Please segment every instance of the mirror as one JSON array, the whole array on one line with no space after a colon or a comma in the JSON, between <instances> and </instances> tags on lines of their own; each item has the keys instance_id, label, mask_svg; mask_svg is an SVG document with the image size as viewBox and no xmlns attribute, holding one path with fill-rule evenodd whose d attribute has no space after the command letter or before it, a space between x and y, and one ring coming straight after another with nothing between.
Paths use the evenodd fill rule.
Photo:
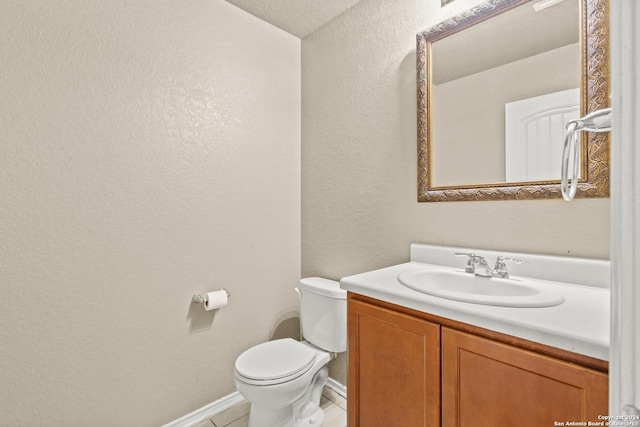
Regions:
<instances>
[{"instance_id":1,"label":"mirror","mask_svg":"<svg viewBox=\"0 0 640 427\"><path fill-rule=\"evenodd\" d=\"M511 200L520 199L561 198L560 183L561 156L566 122L609 105L608 0L488 0L470 10L419 33L417 38L418 128L418 201ZM576 197L607 197L609 193L609 133L582 133L580 175Z\"/></svg>"}]
</instances>

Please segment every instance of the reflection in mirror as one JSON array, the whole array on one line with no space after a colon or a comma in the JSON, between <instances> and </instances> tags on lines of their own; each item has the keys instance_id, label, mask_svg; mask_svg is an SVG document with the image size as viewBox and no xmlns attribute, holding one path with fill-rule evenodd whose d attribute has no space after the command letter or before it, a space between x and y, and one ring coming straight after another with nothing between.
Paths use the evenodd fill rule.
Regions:
<instances>
[{"instance_id":1,"label":"reflection in mirror","mask_svg":"<svg viewBox=\"0 0 640 427\"><path fill-rule=\"evenodd\" d=\"M606 0L565 0L540 10L538 0L491 0L418 34L418 85L419 201L504 199L560 197L559 186L562 147L566 122L608 104L608 8ZM582 197L608 196L608 135L598 137L584 137L580 169ZM593 46L592 37L599 37L597 46Z\"/></svg>"},{"instance_id":2,"label":"reflection in mirror","mask_svg":"<svg viewBox=\"0 0 640 427\"><path fill-rule=\"evenodd\" d=\"M493 183L511 181L559 180L564 129L567 120L579 118L580 58L579 27L579 0L566 0L561 3L538 12L528 3L433 43L431 53L432 66L433 138L432 154L433 158L432 182L435 187L444 186ZM547 105L539 99L541 95L550 94L574 88L573 95L565 100L572 114L552 114L558 110L556 105ZM511 123L506 123L506 106L537 98L529 108L520 105L521 114L510 114ZM507 162L516 158L524 168L523 173L507 174ZM521 125L532 130L526 133L533 141L519 141ZM508 142L506 132L508 124L517 131L511 133ZM528 175L527 166L531 166L533 179L519 179ZM555 177L543 172L547 169L556 171ZM541 131L540 139L543 145L538 145L538 135ZM460 117L465 117L464 123L457 122ZM554 142L554 147L546 147L549 142ZM526 123L512 123L515 119Z\"/></svg>"}]
</instances>

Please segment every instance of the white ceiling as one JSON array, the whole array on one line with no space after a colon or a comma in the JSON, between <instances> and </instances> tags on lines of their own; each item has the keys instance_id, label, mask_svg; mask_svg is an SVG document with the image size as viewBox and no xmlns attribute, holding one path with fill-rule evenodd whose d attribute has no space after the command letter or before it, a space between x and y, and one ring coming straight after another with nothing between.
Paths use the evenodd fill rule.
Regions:
<instances>
[{"instance_id":1,"label":"white ceiling","mask_svg":"<svg viewBox=\"0 0 640 427\"><path fill-rule=\"evenodd\" d=\"M358 2L358 0L236 0L225 0L249 13L302 39Z\"/></svg>"}]
</instances>

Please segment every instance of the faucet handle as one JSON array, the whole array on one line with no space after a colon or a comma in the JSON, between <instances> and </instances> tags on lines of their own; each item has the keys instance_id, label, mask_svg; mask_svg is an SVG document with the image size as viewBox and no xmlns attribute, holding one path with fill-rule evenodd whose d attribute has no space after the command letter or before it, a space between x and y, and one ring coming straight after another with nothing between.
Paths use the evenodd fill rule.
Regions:
<instances>
[{"instance_id":1,"label":"faucet handle","mask_svg":"<svg viewBox=\"0 0 640 427\"><path fill-rule=\"evenodd\" d=\"M462 253L456 252L455 255L460 257L461 256L467 256L468 258L467 264L465 270L466 273L470 273L474 274L475 273L474 262L477 262L478 259L481 258L474 253Z\"/></svg>"},{"instance_id":2,"label":"faucet handle","mask_svg":"<svg viewBox=\"0 0 640 427\"><path fill-rule=\"evenodd\" d=\"M518 259L501 256L498 256L496 260L495 266L492 274L494 277L505 278L510 277L507 271L506 262L512 262L510 263L520 264L523 260Z\"/></svg>"},{"instance_id":3,"label":"faucet handle","mask_svg":"<svg viewBox=\"0 0 640 427\"><path fill-rule=\"evenodd\" d=\"M473 253L467 253L455 252L457 253L453 253L457 256L463 256L473 257L477 256Z\"/></svg>"},{"instance_id":4,"label":"faucet handle","mask_svg":"<svg viewBox=\"0 0 640 427\"><path fill-rule=\"evenodd\" d=\"M496 263L505 261L510 262L517 264L523 263L521 259L509 258L511 257L498 256L496 260Z\"/></svg>"}]
</instances>

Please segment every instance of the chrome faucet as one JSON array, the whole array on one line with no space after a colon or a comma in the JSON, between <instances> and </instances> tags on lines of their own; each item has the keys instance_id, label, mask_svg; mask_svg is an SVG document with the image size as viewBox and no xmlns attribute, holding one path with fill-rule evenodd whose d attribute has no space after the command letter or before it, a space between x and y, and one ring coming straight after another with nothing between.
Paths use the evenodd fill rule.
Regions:
<instances>
[{"instance_id":1,"label":"chrome faucet","mask_svg":"<svg viewBox=\"0 0 640 427\"><path fill-rule=\"evenodd\" d=\"M509 276L507 271L506 262L510 262L520 264L521 260L502 256L498 256L493 271L489 266L485 258L473 253L455 253L456 256L468 256L468 261L464 272L484 277L508 278Z\"/></svg>"},{"instance_id":2,"label":"chrome faucet","mask_svg":"<svg viewBox=\"0 0 640 427\"><path fill-rule=\"evenodd\" d=\"M492 271L489 266L485 258L477 255L473 253L455 253L456 256L468 256L467 266L466 264L465 272L468 273L485 277L492 277Z\"/></svg>"},{"instance_id":3,"label":"chrome faucet","mask_svg":"<svg viewBox=\"0 0 640 427\"><path fill-rule=\"evenodd\" d=\"M506 265L505 261L511 262L519 265L522 261L519 259L510 258L508 257L498 256L495 265L494 269L492 273L493 277L504 278L508 278L509 276Z\"/></svg>"}]
</instances>

